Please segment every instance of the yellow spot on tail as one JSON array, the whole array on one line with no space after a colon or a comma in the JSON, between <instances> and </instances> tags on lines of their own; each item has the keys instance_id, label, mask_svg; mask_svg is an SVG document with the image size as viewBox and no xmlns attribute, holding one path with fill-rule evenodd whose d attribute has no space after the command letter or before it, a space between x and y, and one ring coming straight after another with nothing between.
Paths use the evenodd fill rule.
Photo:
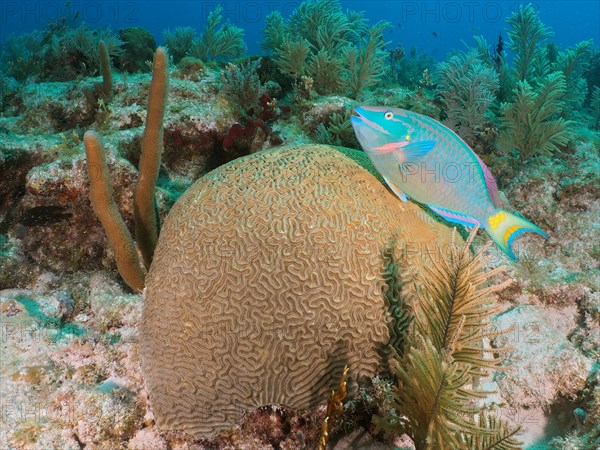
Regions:
<instances>
[{"instance_id":1,"label":"yellow spot on tail","mask_svg":"<svg viewBox=\"0 0 600 450\"><path fill-rule=\"evenodd\" d=\"M509 239L512 234L516 231L522 227L518 226L515 226L517 225L511 227L505 232L503 240L504 240L505 245L507 245Z\"/></svg>"},{"instance_id":2,"label":"yellow spot on tail","mask_svg":"<svg viewBox=\"0 0 600 450\"><path fill-rule=\"evenodd\" d=\"M498 227L498 226L505 218L506 217L504 212L498 212L498 213L488 219L489 223L491 229L494 229Z\"/></svg>"}]
</instances>

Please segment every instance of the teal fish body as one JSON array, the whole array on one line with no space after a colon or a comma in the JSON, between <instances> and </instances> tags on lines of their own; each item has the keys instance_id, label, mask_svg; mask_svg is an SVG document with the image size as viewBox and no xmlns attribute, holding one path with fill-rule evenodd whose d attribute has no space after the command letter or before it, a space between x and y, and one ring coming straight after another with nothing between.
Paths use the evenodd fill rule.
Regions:
<instances>
[{"instance_id":1,"label":"teal fish body","mask_svg":"<svg viewBox=\"0 0 600 450\"><path fill-rule=\"evenodd\" d=\"M439 122L427 116L397 108L360 106L355 108L356 115L351 117L351 122L358 140L375 167L385 180L391 189L401 200L406 201L407 197L426 205L435 212L451 222L471 227L478 226L484 228L500 248L512 259L517 259L510 246L515 238L524 232L534 232L547 238L545 233L529 221L503 210L495 180L483 162L460 137Z\"/></svg>"}]
</instances>

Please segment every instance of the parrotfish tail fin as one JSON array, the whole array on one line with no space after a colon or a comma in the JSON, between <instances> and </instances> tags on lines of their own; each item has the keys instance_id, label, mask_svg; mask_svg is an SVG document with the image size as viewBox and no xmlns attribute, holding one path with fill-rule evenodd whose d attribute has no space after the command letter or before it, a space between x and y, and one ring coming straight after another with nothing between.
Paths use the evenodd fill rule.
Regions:
<instances>
[{"instance_id":1,"label":"parrotfish tail fin","mask_svg":"<svg viewBox=\"0 0 600 450\"><path fill-rule=\"evenodd\" d=\"M523 218L500 209L487 219L485 228L492 239L513 261L518 261L518 257L513 252L511 247L514 240L524 232L532 232L540 235L547 239L547 234L537 226Z\"/></svg>"}]
</instances>

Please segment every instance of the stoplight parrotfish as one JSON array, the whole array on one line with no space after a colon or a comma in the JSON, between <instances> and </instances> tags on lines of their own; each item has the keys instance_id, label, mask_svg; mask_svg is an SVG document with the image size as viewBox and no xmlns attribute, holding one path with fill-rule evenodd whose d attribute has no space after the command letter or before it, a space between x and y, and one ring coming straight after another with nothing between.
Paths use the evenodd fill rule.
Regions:
<instances>
[{"instance_id":1,"label":"stoplight parrotfish","mask_svg":"<svg viewBox=\"0 0 600 450\"><path fill-rule=\"evenodd\" d=\"M501 208L501 203L496 182L486 165L459 136L436 120L424 115L397 108L361 106L354 109L356 115L351 116L351 122L358 140L375 167L395 194L404 202L408 197L425 205L450 222L470 227L478 226L484 228L496 244L513 260L518 260L512 249L513 241L524 232L532 232L548 238L545 232L532 223Z\"/></svg>"}]
</instances>

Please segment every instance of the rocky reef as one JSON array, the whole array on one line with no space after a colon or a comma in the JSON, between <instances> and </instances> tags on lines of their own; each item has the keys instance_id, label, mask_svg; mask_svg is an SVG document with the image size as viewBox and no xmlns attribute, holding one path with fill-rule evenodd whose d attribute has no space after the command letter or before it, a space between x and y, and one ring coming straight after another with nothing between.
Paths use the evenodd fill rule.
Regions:
<instances>
[{"instance_id":1,"label":"rocky reef","mask_svg":"<svg viewBox=\"0 0 600 450\"><path fill-rule=\"evenodd\" d=\"M223 19L223 9L215 8L201 33L189 27L165 31L168 98L152 139L144 136L154 108L147 108L156 39L142 28L94 30L79 21L69 5L61 20L33 33L11 38L4 47L0 72L0 447L10 449L289 449L317 447L327 433L326 448L426 448L433 439L421 425L429 422L438 437L459 426L462 434L449 434L475 450L505 437L506 448L594 448L600 445L600 324L600 248L598 244L600 135L598 131L600 52L590 41L559 50L532 6L518 8L508 19L509 36L492 46L477 36L472 49L454 54L439 65L412 49L386 49L382 36L386 23L373 24L333 0L304 1L287 19L276 13L268 17L263 56L245 56L244 31ZM511 263L480 234L470 237L416 203L400 203L384 185L359 148L348 119L356 102L407 108L442 121L469 143L495 175L506 207L534 221L551 236L546 244L526 235L516 243L519 263ZM121 254L111 244L90 200L90 164L84 150L84 133L93 129L102 144L116 211L139 247L136 189L143 148L153 144L161 153L147 217L154 215L161 234L153 262L139 266L143 286L132 290L117 271ZM418 373L453 374L454 389L443 390L445 410L413 400L429 386ZM329 416L330 389L337 389L345 364L349 367L343 412ZM460 297L483 322L462 329L460 314L447 306ZM465 290L448 294L451 281ZM495 361L484 368L479 356ZM461 369L476 378L460 378ZM438 329L451 330L441 340Z\"/></svg>"}]
</instances>

